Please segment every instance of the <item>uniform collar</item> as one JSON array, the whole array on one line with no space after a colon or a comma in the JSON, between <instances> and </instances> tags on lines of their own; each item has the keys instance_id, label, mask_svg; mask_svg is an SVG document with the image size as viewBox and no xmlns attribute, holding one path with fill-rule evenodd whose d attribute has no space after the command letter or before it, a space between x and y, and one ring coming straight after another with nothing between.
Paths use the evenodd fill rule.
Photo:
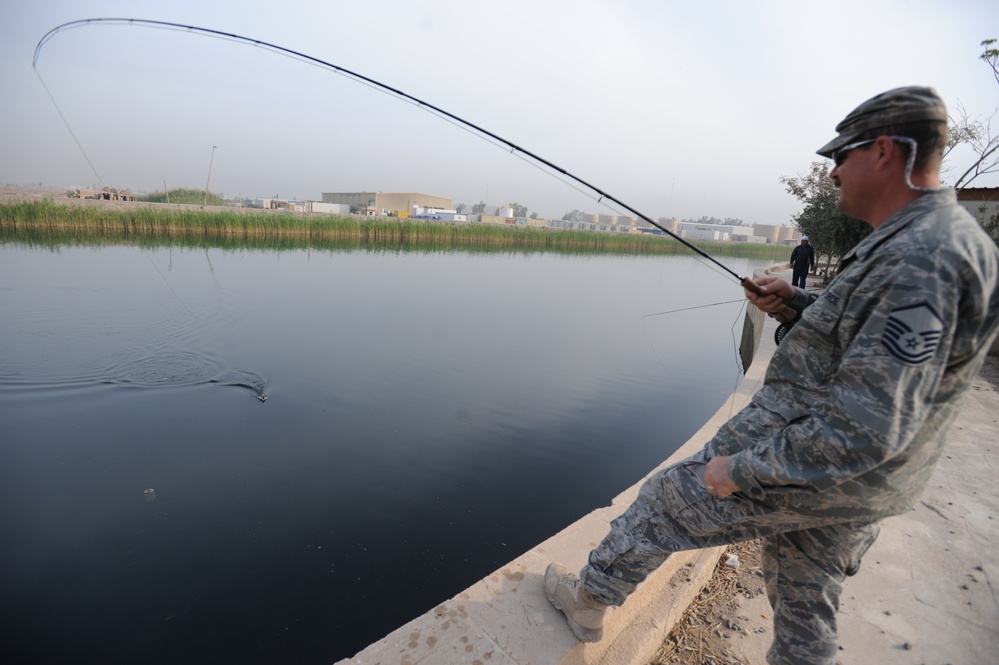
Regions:
<instances>
[{"instance_id":1,"label":"uniform collar","mask_svg":"<svg viewBox=\"0 0 999 665\"><path fill-rule=\"evenodd\" d=\"M956 193L953 188L947 187L928 192L917 199L887 219L875 230L846 254L841 262L841 267L857 259L864 260L884 242L906 228L916 219L933 210L956 202Z\"/></svg>"}]
</instances>

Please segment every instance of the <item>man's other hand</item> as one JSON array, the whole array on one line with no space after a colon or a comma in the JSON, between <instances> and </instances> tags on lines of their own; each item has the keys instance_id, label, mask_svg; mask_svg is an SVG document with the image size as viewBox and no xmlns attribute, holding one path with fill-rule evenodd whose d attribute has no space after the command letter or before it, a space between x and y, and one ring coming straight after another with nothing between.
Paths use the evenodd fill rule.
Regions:
<instances>
[{"instance_id":1,"label":"man's other hand","mask_svg":"<svg viewBox=\"0 0 999 665\"><path fill-rule=\"evenodd\" d=\"M733 482L727 468L728 456L711 458L707 463L704 474L704 483L709 493L724 498L736 492L740 492L740 488Z\"/></svg>"}]
</instances>

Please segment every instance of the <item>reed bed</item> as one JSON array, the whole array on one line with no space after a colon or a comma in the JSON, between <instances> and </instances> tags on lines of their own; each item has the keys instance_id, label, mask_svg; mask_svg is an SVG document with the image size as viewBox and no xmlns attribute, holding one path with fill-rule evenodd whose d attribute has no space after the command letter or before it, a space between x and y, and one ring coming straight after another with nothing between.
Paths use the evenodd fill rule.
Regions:
<instances>
[{"instance_id":1,"label":"reed bed","mask_svg":"<svg viewBox=\"0 0 999 665\"><path fill-rule=\"evenodd\" d=\"M196 190L188 188L177 188L167 191L159 191L153 192L139 198L140 201L155 203L204 205L221 206L226 205L221 196L213 192L207 191Z\"/></svg>"},{"instance_id":2,"label":"reed bed","mask_svg":"<svg viewBox=\"0 0 999 665\"><path fill-rule=\"evenodd\" d=\"M281 250L309 248L340 250L366 248L395 249L464 249L480 251L551 251L571 253L671 254L691 251L673 238L642 234L615 234L570 230L557 230L389 218L290 214L154 206L62 205L47 199L40 201L17 201L0 204L0 240L48 245L67 244L101 245L106 244L134 244L142 246L178 246L275 249ZM789 251L784 246L700 242L696 244L710 254L784 261Z\"/></svg>"}]
</instances>

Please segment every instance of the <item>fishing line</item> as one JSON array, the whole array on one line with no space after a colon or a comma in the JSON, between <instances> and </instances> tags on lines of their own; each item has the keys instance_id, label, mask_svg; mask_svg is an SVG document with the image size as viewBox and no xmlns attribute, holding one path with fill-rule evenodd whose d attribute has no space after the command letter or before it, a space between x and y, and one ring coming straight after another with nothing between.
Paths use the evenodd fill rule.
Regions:
<instances>
[{"instance_id":1,"label":"fishing line","mask_svg":"<svg viewBox=\"0 0 999 665\"><path fill-rule=\"evenodd\" d=\"M56 110L98 181L102 189L105 187L104 182L72 128L38 70L33 67L34 71L47 95L53 104ZM163 282L192 318L196 320L193 313L179 296L173 288L150 256L141 245L133 230L132 235L140 250L146 257Z\"/></svg>"},{"instance_id":2,"label":"fishing line","mask_svg":"<svg viewBox=\"0 0 999 665\"><path fill-rule=\"evenodd\" d=\"M62 110L49 89L33 61L33 68L42 86L87 163L90 167L102 189L105 187L105 183L72 128ZM132 235L140 250L146 257L163 282L192 318L196 320L192 311L180 297L152 259L142 246L133 230ZM41 41L36 48L36 58L42 43Z\"/></svg>"},{"instance_id":3,"label":"fishing line","mask_svg":"<svg viewBox=\"0 0 999 665\"><path fill-rule=\"evenodd\" d=\"M73 139L93 172L102 188L105 186L103 180L84 149L55 99L51 93L37 69L33 68L42 86Z\"/></svg>"},{"instance_id":4,"label":"fishing line","mask_svg":"<svg viewBox=\"0 0 999 665\"><path fill-rule=\"evenodd\" d=\"M736 331L740 321L744 320L745 312L749 302L742 298L742 303L730 329L730 333L732 337L733 351L733 355L735 359L737 372L732 389L730 394L728 420L734 416L735 400L733 399L737 392L739 384L743 379L749 367L743 366L742 359L740 352L740 343Z\"/></svg>"},{"instance_id":5,"label":"fishing line","mask_svg":"<svg viewBox=\"0 0 999 665\"><path fill-rule=\"evenodd\" d=\"M710 304L700 305L677 309L661 312L643 315L642 319L651 317L669 314L680 312L726 304L739 303L745 302L745 298L739 298L741 299L727 301L723 301Z\"/></svg>"},{"instance_id":6,"label":"fishing line","mask_svg":"<svg viewBox=\"0 0 999 665\"><path fill-rule=\"evenodd\" d=\"M150 27L187 32L255 46L334 72L354 81L412 104L511 152L567 184L572 181L597 202L612 208L611 203L632 214L676 240L726 274L735 278L744 288L760 293L755 283L748 277L741 276L700 248L619 199L548 160L516 144L467 120L385 83L313 56L268 42L228 32L171 22L154 20L129 18L93 18L68 22L51 29L38 41L31 65L36 71L41 48L56 35L65 30L99 24ZM796 317L796 313L787 310L774 316L779 319Z\"/></svg>"},{"instance_id":7,"label":"fishing line","mask_svg":"<svg viewBox=\"0 0 999 665\"><path fill-rule=\"evenodd\" d=\"M106 187L104 182L62 110L49 89L36 65L39 52L43 44L61 29L71 29L84 26L92 21L77 21L60 26L46 34L36 47L33 63L33 68L43 88L83 156L93 172L102 189ZM184 309L194 323L198 323L199 319L176 291L150 255L143 247L133 228L129 229L132 238L136 241L136 245L149 262L164 284L176 300ZM245 381L233 380L226 382L214 378L212 382L245 387L255 394L259 402L266 402L268 398L261 388ZM218 281L206 247L206 256L212 278L218 286ZM172 267L172 248L170 248L170 264Z\"/></svg>"},{"instance_id":8,"label":"fishing line","mask_svg":"<svg viewBox=\"0 0 999 665\"><path fill-rule=\"evenodd\" d=\"M649 314L642 315L642 329L650 348L661 366L666 370L666 366L660 357L646 325L646 319L658 316L729 304L740 303L741 305L731 328L730 328L733 340L734 354L736 361L736 366L739 374L743 374L744 370L741 365L738 347L738 342L735 337L735 329L741 318L747 302L745 298L741 298L736 300L724 301L709 304L693 306ZM740 379L737 375L736 382L736 388Z\"/></svg>"}]
</instances>

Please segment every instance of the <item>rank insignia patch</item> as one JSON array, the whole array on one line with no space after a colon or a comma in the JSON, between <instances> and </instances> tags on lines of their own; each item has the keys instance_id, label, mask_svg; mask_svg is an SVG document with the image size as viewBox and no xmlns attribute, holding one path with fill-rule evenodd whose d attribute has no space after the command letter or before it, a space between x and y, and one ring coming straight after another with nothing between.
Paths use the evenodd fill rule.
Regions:
<instances>
[{"instance_id":1,"label":"rank insignia patch","mask_svg":"<svg viewBox=\"0 0 999 665\"><path fill-rule=\"evenodd\" d=\"M932 308L926 302L915 305L903 307L893 310L887 321L881 342L892 356L904 363L912 365L919 365L931 358L939 342L943 329L943 322Z\"/></svg>"}]
</instances>

